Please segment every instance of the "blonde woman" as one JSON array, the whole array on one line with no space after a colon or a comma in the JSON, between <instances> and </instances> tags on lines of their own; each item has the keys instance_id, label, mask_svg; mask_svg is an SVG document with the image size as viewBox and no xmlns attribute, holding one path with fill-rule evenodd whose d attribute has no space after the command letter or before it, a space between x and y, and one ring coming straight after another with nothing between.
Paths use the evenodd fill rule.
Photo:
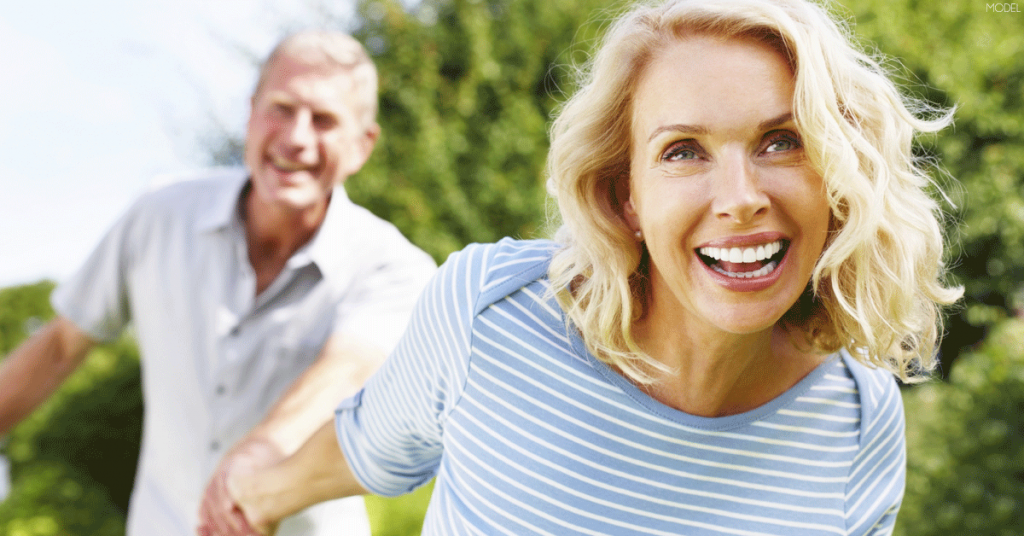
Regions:
<instances>
[{"instance_id":1,"label":"blonde woman","mask_svg":"<svg viewBox=\"0 0 1024 536\"><path fill-rule=\"evenodd\" d=\"M941 305L957 300L960 291L942 286L942 240L936 205L924 192L930 181L910 153L914 132L937 130L950 121L903 98L875 61L854 49L842 30L820 6L798 0L683 0L636 7L616 20L554 124L549 162L550 187L564 222L554 241L514 241L472 246L451 257L423 296L400 346L360 394L338 407L335 429L323 428L298 454L272 469L230 482L240 508L260 533L271 533L276 520L309 503L351 493L402 494L437 478L423 534L890 534L904 490L904 422L895 375L909 382L931 367Z\"/></svg>"}]
</instances>

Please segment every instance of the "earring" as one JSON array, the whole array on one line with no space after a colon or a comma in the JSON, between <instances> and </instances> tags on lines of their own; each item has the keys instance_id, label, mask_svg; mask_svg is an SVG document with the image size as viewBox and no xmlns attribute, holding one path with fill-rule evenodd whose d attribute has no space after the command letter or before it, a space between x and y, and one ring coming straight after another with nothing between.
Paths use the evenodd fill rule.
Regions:
<instances>
[{"instance_id":1,"label":"earring","mask_svg":"<svg viewBox=\"0 0 1024 536\"><path fill-rule=\"evenodd\" d=\"M642 233L640 230L636 230L634 234L635 238L639 241L641 241L643 240Z\"/></svg>"}]
</instances>

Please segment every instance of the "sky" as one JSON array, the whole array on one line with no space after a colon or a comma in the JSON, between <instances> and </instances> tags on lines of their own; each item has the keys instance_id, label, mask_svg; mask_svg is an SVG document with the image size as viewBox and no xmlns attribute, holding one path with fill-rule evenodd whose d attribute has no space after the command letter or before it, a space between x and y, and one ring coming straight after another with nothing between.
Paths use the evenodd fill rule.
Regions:
<instances>
[{"instance_id":1,"label":"sky","mask_svg":"<svg viewBox=\"0 0 1024 536\"><path fill-rule=\"evenodd\" d=\"M285 29L303 27L315 18L311 0L45 0L1 3L0 8L0 221L0 288L47 279L60 281L74 272L110 226L138 195L167 175L180 174L207 164L199 139L217 125L232 132L243 132L248 103L256 72L252 58L263 58ZM334 5L351 4L351 0L335 0Z\"/></svg>"}]
</instances>

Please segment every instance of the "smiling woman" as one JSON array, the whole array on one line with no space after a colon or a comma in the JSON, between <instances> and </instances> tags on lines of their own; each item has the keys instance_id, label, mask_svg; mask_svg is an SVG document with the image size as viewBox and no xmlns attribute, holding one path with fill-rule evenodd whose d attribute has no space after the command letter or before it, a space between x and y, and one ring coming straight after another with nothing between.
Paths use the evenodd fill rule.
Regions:
<instances>
[{"instance_id":1,"label":"smiling woman","mask_svg":"<svg viewBox=\"0 0 1024 536\"><path fill-rule=\"evenodd\" d=\"M663 204L674 204L689 217L722 221L722 205L753 194L742 209L759 214L756 223L735 221L731 229L694 228L695 235L671 245L695 267L711 269L687 286L718 280L714 288L762 290L757 283L792 264L806 288L781 322L819 352L829 353L848 347L864 362L891 371L905 381L914 381L933 367L940 306L955 301L961 291L942 286L942 240L937 205L925 191L933 185L910 151L914 133L935 131L950 123L950 115L901 95L877 61L852 47L842 28L823 10L805 2L721 2L705 6L671 2L618 20L589 68L582 71L581 88L564 107L553 128L549 188L557 199L564 223L557 240L566 246L553 258L551 276L556 288L573 288L559 297L574 325L587 334L588 349L640 384L671 368L645 350L636 329L651 319L662 269L655 257L663 248L649 239L637 242L634 198L653 187L675 188L647 196ZM827 206L828 225L823 251L814 240L792 241L777 221L789 204L789 216L804 218ZM764 272L756 247L778 242L774 268ZM758 228L775 229L762 237Z\"/></svg>"},{"instance_id":2,"label":"smiling woman","mask_svg":"<svg viewBox=\"0 0 1024 536\"><path fill-rule=\"evenodd\" d=\"M918 120L876 63L854 49L822 8L800 0L671 0L632 8L612 26L552 129L549 185L564 222L554 241L516 241L472 246L450 258L422 298L400 346L359 394L338 407L335 431L326 427L295 455L272 469L230 483L242 509L255 525L265 528L305 502L368 490L381 495L402 494L437 477L423 534L635 534L878 535L891 533L903 493L905 457L902 405L895 379L931 365L940 307L960 295L941 284L942 243L936 206L924 191L929 182L910 154L913 131L940 129L949 119Z\"/></svg>"},{"instance_id":3,"label":"smiling woman","mask_svg":"<svg viewBox=\"0 0 1024 536\"><path fill-rule=\"evenodd\" d=\"M639 78L635 91L627 197L623 205L623 217L631 232L641 235L648 259L644 276L648 292L643 315L631 326L639 347L659 363L656 369L643 371L659 384L660 402L691 413L712 416L756 408L785 391L824 360L824 355L796 355L794 343L778 347L795 351L765 351L774 340L790 336L771 329L804 291L827 238L830 212L822 178L808 163L792 113L793 73L784 55L756 40L696 34L682 37L655 53ZM784 373L759 378L763 388L743 391L751 396L729 393L752 365L766 371L781 363L803 362L804 366L780 368ZM753 345L760 349L748 358L708 349ZM717 260L700 256L701 249L729 252ZM696 371L698 361L702 369L715 371L708 378ZM716 393L696 387L715 384Z\"/></svg>"}]
</instances>

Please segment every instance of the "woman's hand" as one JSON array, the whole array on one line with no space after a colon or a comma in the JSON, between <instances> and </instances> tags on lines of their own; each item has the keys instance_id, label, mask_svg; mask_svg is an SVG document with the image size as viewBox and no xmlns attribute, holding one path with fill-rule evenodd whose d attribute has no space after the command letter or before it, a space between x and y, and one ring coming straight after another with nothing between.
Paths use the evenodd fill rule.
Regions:
<instances>
[{"instance_id":1,"label":"woman's hand","mask_svg":"<svg viewBox=\"0 0 1024 536\"><path fill-rule=\"evenodd\" d=\"M281 461L284 457L279 448L268 440L253 437L249 437L240 441L221 461L210 480L201 503L199 515L200 524L198 533L202 536L249 536L256 533L247 522L245 517L228 491L227 480L233 475L249 474L272 465Z\"/></svg>"},{"instance_id":2,"label":"woman's hand","mask_svg":"<svg viewBox=\"0 0 1024 536\"><path fill-rule=\"evenodd\" d=\"M213 526L204 522L199 529L199 536L269 536L274 534L281 520L313 505L327 500L366 493L351 471L335 438L333 423L326 423L294 454L274 464L245 471L230 471L224 483L234 518L244 520L247 527Z\"/></svg>"},{"instance_id":3,"label":"woman's hand","mask_svg":"<svg viewBox=\"0 0 1024 536\"><path fill-rule=\"evenodd\" d=\"M276 532L279 520L269 519L264 511L260 509L260 496L258 492L260 480L260 473L232 473L227 480L227 490L233 501L253 531L262 536L273 536Z\"/></svg>"}]
</instances>

